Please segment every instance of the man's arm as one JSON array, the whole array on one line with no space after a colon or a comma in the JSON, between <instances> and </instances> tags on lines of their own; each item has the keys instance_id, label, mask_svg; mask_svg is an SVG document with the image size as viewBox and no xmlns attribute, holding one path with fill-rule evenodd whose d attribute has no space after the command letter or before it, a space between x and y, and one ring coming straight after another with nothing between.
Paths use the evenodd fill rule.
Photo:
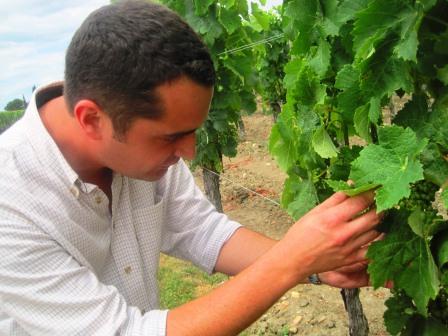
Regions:
<instances>
[{"instance_id":1,"label":"man's arm","mask_svg":"<svg viewBox=\"0 0 448 336\"><path fill-rule=\"evenodd\" d=\"M168 313L167 330L168 335L235 335L255 321L288 290L300 282L310 274L329 270L363 261L365 260L366 245L379 235L374 229L380 218L373 209L360 217L356 215L371 204L374 195L368 193L351 199L339 192L307 214L290 229L283 239L276 243L245 231L240 231L221 253L216 269L222 271L238 274L223 285L214 290L210 294L174 309ZM252 237L256 243L250 245L247 252L244 246L244 238ZM260 247L264 252L259 254L254 251ZM228 266L232 262L237 262L237 267Z\"/></svg>"},{"instance_id":2,"label":"man's arm","mask_svg":"<svg viewBox=\"0 0 448 336\"><path fill-rule=\"evenodd\" d=\"M216 264L215 271L230 275L236 275L255 262L258 258L264 254L275 245L277 241L261 234L243 227L239 228L223 246L220 253Z\"/></svg>"},{"instance_id":3,"label":"man's arm","mask_svg":"<svg viewBox=\"0 0 448 336\"><path fill-rule=\"evenodd\" d=\"M255 262L261 256L273 247L278 241L244 227L240 227L225 244L222 248L216 264L215 271L233 276L237 274ZM356 288L368 285L369 279L366 271L368 263L364 261L361 261L349 266L332 271L320 273L319 277L323 284L341 288ZM304 277L299 283L309 283L308 277Z\"/></svg>"}]
</instances>

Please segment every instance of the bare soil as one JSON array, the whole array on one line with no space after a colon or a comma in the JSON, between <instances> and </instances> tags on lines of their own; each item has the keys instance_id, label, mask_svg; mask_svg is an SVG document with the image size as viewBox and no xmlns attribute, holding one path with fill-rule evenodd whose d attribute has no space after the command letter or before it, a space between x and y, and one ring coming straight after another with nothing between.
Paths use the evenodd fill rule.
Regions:
<instances>
[{"instance_id":1,"label":"bare soil","mask_svg":"<svg viewBox=\"0 0 448 336\"><path fill-rule=\"evenodd\" d=\"M246 138L239 143L237 158L225 158L221 184L224 212L231 218L254 230L275 238L281 238L293 223L292 219L278 204L286 174L280 170L267 151L269 134L273 122L272 117L257 113L243 118L246 129ZM288 292L264 315L243 334L248 335L288 335L339 336L348 335L348 320L340 293L340 290L326 286L300 285ZM390 292L386 289L374 290L370 288L365 288L360 291L364 311L369 322L370 334L374 336L388 335L383 323L384 303ZM199 184L201 184L200 171L195 172Z\"/></svg>"}]
</instances>

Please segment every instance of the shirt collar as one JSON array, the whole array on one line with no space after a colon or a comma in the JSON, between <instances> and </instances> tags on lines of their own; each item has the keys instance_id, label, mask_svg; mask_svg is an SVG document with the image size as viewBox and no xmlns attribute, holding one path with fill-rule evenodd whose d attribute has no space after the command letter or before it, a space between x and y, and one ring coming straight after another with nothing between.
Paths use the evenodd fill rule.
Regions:
<instances>
[{"instance_id":1,"label":"shirt collar","mask_svg":"<svg viewBox=\"0 0 448 336\"><path fill-rule=\"evenodd\" d=\"M55 172L60 177L66 180L70 187L81 182L78 175L67 162L59 148L45 127L40 117L38 108L50 100L62 95L63 89L63 82L57 82L41 87L34 91L24 115L26 131L26 135L38 158L42 165Z\"/></svg>"}]
</instances>

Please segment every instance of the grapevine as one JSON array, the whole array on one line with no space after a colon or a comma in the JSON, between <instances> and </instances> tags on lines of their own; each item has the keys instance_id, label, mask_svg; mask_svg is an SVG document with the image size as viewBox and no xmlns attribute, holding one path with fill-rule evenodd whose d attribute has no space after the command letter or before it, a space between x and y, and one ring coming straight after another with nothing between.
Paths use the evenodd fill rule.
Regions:
<instances>
[{"instance_id":1,"label":"grapevine","mask_svg":"<svg viewBox=\"0 0 448 336\"><path fill-rule=\"evenodd\" d=\"M252 112L256 109L254 93L252 89L256 81L253 69L251 65L253 60L252 49L248 48L237 50L242 46L251 43L255 33L248 23L249 17L249 9L247 0L223 1L173 0L163 0L162 2L182 16L202 38L208 47L215 65L217 80L214 90L214 96L208 117L204 124L197 132L197 154L192 164L192 168L199 166L204 168L204 184L206 194L218 210L222 211L222 207L219 189L219 174L222 170L222 156L235 157L238 140L238 122L241 117L241 111ZM206 180L205 176L211 177ZM235 52L227 53L231 50Z\"/></svg>"},{"instance_id":2,"label":"grapevine","mask_svg":"<svg viewBox=\"0 0 448 336\"><path fill-rule=\"evenodd\" d=\"M288 173L282 197L282 204L294 218L298 218L328 196L331 190L341 190L352 196L370 189L374 190L377 210L387 214L381 229L387 233L383 240L374 243L369 247L368 256L371 261L368 269L373 286L378 289L391 279L394 284L393 296L386 302L385 324L391 335L448 335L448 325L445 315L448 280L448 222L442 218L434 208L435 199L439 199L445 209L448 202L448 164L446 157L448 150L448 2L443 0L290 0L284 2L282 14L283 28L291 46L289 61L285 68L286 103L270 135L270 151L277 159L279 166ZM396 115L388 111L391 99L400 97L406 102Z\"/></svg>"},{"instance_id":3,"label":"grapevine","mask_svg":"<svg viewBox=\"0 0 448 336\"><path fill-rule=\"evenodd\" d=\"M259 32L258 40L265 41L254 47L254 53L256 57L256 68L259 80L258 92L271 112L275 122L277 118L282 106L286 99L286 91L283 85L284 71L284 67L288 60L289 54L289 46L283 32L281 25L281 18L279 12L279 8L274 8L267 12L260 9L256 4L252 4L251 23L255 31Z\"/></svg>"}]
</instances>

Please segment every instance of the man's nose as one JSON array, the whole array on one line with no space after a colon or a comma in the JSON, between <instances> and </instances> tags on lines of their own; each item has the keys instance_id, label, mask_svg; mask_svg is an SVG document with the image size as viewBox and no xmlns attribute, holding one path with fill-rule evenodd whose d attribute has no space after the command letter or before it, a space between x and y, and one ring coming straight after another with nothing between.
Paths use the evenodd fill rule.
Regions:
<instances>
[{"instance_id":1,"label":"man's nose","mask_svg":"<svg viewBox=\"0 0 448 336\"><path fill-rule=\"evenodd\" d=\"M195 158L196 152L196 136L194 133L189 135L182 139L178 142L177 147L175 153L176 156L182 158L189 160L193 160Z\"/></svg>"}]
</instances>

